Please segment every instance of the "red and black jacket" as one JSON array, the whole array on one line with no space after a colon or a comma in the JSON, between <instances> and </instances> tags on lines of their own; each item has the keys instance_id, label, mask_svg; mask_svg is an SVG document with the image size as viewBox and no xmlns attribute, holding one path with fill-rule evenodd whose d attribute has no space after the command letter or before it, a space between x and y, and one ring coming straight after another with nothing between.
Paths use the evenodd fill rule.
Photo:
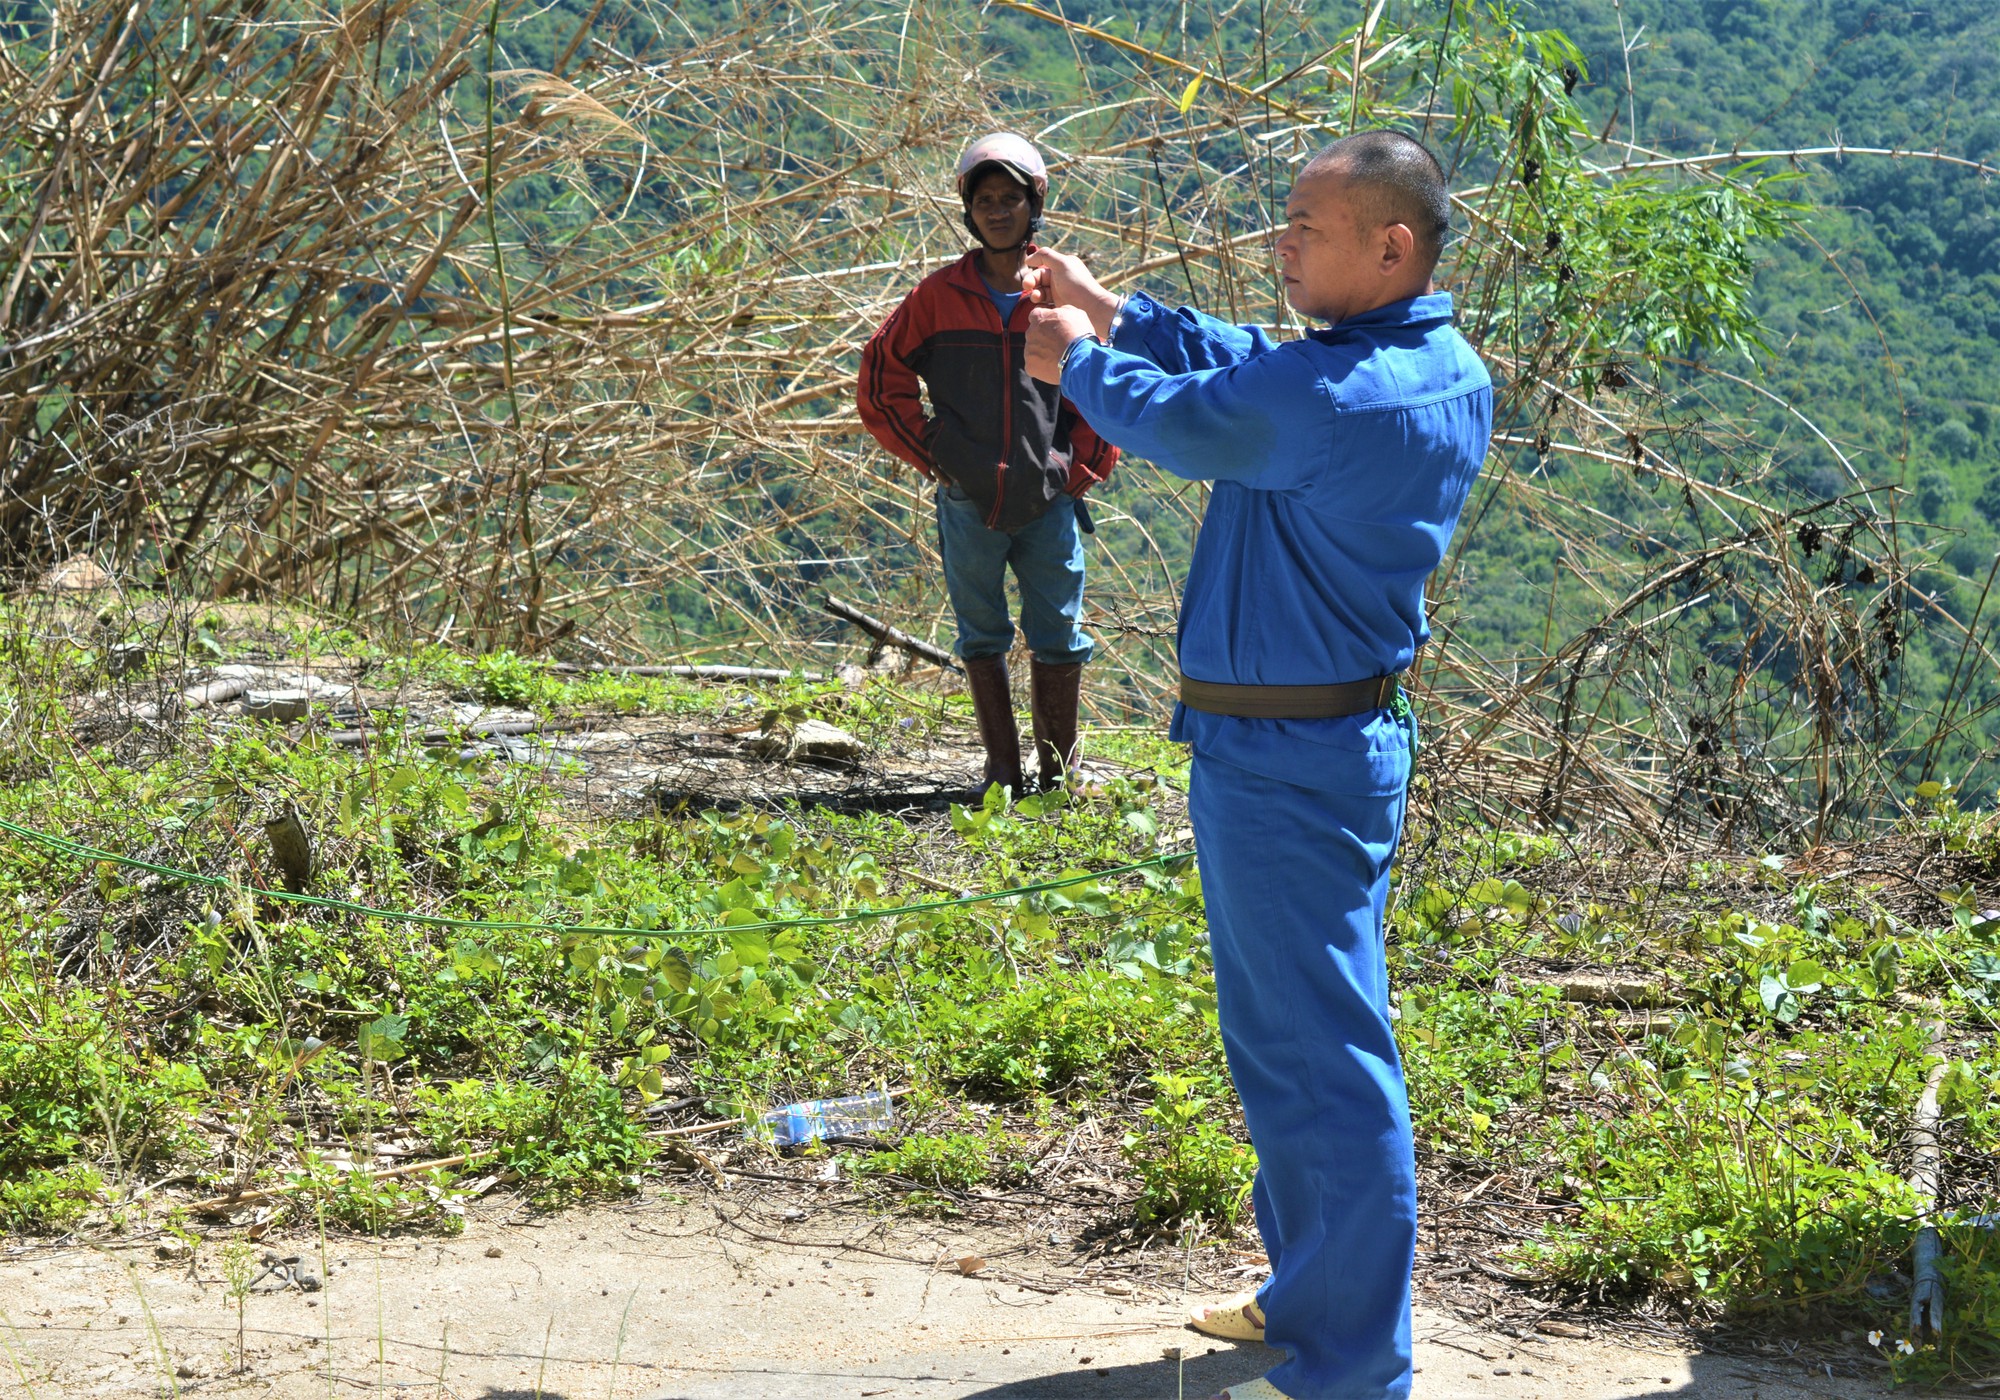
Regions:
<instances>
[{"instance_id":1,"label":"red and black jacket","mask_svg":"<svg viewBox=\"0 0 2000 1400\"><path fill-rule=\"evenodd\" d=\"M979 271L977 249L922 281L869 340L862 353L858 392L860 418L883 446L931 479L952 483L979 504L988 527L1012 532L1040 517L1060 492L1077 497L1108 476L1119 450L1098 437L1056 387L1033 380L1025 366L1025 337L1031 307L1023 297L1005 325ZM919 380L929 393L934 416L925 417Z\"/></svg>"}]
</instances>

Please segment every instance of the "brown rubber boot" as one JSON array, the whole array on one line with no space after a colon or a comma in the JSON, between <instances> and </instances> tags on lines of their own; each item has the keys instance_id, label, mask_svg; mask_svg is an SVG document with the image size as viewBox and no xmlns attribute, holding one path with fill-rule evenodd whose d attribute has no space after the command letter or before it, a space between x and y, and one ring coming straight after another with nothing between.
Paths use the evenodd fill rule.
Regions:
<instances>
[{"instance_id":1,"label":"brown rubber boot","mask_svg":"<svg viewBox=\"0 0 2000 1400\"><path fill-rule=\"evenodd\" d=\"M1009 788L1017 797L1022 791L1022 761L1018 728L1013 709L1006 659L1003 655L964 659L963 664L986 759L981 794L995 782Z\"/></svg>"},{"instance_id":2,"label":"brown rubber boot","mask_svg":"<svg viewBox=\"0 0 2000 1400\"><path fill-rule=\"evenodd\" d=\"M1079 756L1078 719L1082 663L1048 664L1031 661L1031 715L1039 765L1041 790L1049 791L1065 781L1074 770Z\"/></svg>"}]
</instances>

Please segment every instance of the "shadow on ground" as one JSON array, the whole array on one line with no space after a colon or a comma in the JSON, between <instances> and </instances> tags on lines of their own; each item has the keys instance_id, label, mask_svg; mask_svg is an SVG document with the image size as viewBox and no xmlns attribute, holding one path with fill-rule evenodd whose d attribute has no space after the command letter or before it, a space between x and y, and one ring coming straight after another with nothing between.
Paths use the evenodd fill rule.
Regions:
<instances>
[{"instance_id":1,"label":"shadow on ground","mask_svg":"<svg viewBox=\"0 0 2000 1400\"><path fill-rule=\"evenodd\" d=\"M963 1393L958 1400L1125 1400L1129 1397L1145 1397L1149 1400L1206 1400L1227 1385L1238 1384L1261 1375L1282 1359L1282 1352L1260 1346L1246 1345L1178 1360L1164 1358L1154 1362L1075 1371L1018 1380Z\"/></svg>"},{"instance_id":2,"label":"shadow on ground","mask_svg":"<svg viewBox=\"0 0 2000 1400\"><path fill-rule=\"evenodd\" d=\"M1581 1355L1573 1361L1515 1361L1499 1367L1470 1355L1443 1361L1435 1348L1423 1357L1414 1392L1415 1400L1638 1400L1692 1400L1716 1397L1764 1400L1857 1400L1886 1393L1867 1381L1809 1375L1802 1366L1775 1367L1768 1363L1717 1354L1682 1356L1627 1352L1608 1370L1600 1353ZM1259 1346L1245 1346L1198 1356L1045 1375L956 1393L957 1400L1203 1400L1260 1375L1281 1360L1281 1353Z\"/></svg>"}]
</instances>

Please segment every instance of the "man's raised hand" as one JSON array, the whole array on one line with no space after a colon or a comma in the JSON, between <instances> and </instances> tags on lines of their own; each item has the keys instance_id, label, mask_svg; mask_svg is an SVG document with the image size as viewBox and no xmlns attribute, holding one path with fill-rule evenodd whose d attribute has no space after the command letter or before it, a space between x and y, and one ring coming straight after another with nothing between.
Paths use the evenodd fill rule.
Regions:
<instances>
[{"instance_id":1,"label":"man's raised hand","mask_svg":"<svg viewBox=\"0 0 2000 1400\"><path fill-rule=\"evenodd\" d=\"M1101 337L1108 335L1110 320L1117 310L1121 299L1100 285L1079 258L1043 247L1024 260L1023 285L1031 303L1039 307L1080 309L1088 316L1095 332Z\"/></svg>"},{"instance_id":2,"label":"man's raised hand","mask_svg":"<svg viewBox=\"0 0 2000 1400\"><path fill-rule=\"evenodd\" d=\"M1089 316L1079 308L1070 305L1053 308L1037 306L1031 313L1026 339L1025 360L1030 375L1040 382L1060 384L1062 357L1070 345L1079 338L1094 335L1094 329Z\"/></svg>"}]
</instances>

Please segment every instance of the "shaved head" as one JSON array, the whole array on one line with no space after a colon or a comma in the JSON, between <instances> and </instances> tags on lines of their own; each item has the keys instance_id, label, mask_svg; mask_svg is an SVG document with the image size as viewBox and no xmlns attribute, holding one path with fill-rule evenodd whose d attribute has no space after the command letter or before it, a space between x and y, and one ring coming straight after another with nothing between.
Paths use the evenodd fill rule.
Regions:
<instances>
[{"instance_id":1,"label":"shaved head","mask_svg":"<svg viewBox=\"0 0 2000 1400\"><path fill-rule=\"evenodd\" d=\"M1322 176L1340 179L1362 222L1371 227L1400 222L1411 230L1420 262L1428 269L1435 267L1450 227L1450 200L1444 171L1425 146L1412 138L1389 130L1368 130L1337 140L1317 152L1300 171L1300 180Z\"/></svg>"}]
</instances>

